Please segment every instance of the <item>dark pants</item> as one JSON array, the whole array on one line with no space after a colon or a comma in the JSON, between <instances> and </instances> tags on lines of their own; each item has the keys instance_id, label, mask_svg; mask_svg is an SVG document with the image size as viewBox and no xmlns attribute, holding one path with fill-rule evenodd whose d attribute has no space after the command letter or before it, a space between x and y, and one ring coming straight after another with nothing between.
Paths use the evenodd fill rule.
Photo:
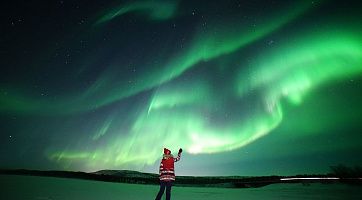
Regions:
<instances>
[{"instance_id":1,"label":"dark pants","mask_svg":"<svg viewBox=\"0 0 362 200\"><path fill-rule=\"evenodd\" d=\"M171 193L172 181L160 181L160 189L157 195L155 200L161 200L162 195L163 195L165 189L166 187L166 200L170 200L171 196Z\"/></svg>"}]
</instances>

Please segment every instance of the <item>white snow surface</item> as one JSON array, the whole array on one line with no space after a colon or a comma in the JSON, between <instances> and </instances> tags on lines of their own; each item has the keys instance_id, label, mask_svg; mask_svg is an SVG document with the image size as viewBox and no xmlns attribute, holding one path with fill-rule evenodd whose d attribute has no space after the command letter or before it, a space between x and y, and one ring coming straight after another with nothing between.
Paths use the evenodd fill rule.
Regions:
<instances>
[{"instance_id":1,"label":"white snow surface","mask_svg":"<svg viewBox=\"0 0 362 200\"><path fill-rule=\"evenodd\" d=\"M123 200L150 200L154 199L159 189L158 185L145 185L117 183L95 181L48 177L25 176L11 175L0 175L0 199L3 200ZM307 186L299 184L275 184L259 188L236 189L224 188L186 187L172 187L172 200L232 200L236 199L257 200L288 200L299 199L304 200L329 199L327 200L344 199L352 200L362 199L362 186L352 186L341 184L321 184L315 183Z\"/></svg>"}]
</instances>

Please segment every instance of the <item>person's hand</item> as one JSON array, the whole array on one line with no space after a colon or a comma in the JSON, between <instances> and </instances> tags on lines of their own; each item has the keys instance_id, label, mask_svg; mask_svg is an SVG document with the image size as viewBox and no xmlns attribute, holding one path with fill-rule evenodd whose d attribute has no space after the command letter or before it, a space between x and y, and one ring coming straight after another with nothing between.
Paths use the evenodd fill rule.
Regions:
<instances>
[{"instance_id":1,"label":"person's hand","mask_svg":"<svg viewBox=\"0 0 362 200\"><path fill-rule=\"evenodd\" d=\"M180 148L178 152L178 154L181 154L182 152L182 148Z\"/></svg>"}]
</instances>

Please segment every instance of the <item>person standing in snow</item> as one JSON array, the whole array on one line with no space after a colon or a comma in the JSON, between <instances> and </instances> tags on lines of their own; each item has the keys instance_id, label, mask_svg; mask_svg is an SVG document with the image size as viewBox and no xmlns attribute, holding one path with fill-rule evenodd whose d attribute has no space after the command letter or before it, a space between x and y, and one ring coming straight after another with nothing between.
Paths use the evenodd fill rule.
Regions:
<instances>
[{"instance_id":1,"label":"person standing in snow","mask_svg":"<svg viewBox=\"0 0 362 200\"><path fill-rule=\"evenodd\" d=\"M180 147L178 154L178 155L175 159L168 148L164 148L164 152L162 161L161 161L159 170L160 188L155 200L161 200L161 198L164 193L165 187L166 189L166 200L170 200L171 196L171 189L172 185L175 180L174 166L174 162L180 161L182 150Z\"/></svg>"}]
</instances>

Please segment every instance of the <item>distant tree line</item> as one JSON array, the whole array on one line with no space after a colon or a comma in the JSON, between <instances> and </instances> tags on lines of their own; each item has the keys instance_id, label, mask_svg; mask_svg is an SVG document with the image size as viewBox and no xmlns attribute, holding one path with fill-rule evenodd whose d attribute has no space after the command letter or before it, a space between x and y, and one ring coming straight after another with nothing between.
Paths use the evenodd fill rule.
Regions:
<instances>
[{"instance_id":1,"label":"distant tree line","mask_svg":"<svg viewBox=\"0 0 362 200\"><path fill-rule=\"evenodd\" d=\"M362 176L362 167L348 167L344 165L330 166L331 171L329 174L319 175L307 175L285 176L267 176L251 177L229 176L207 177L179 176L176 179L175 186L210 187L243 188L247 188L260 187L276 183L312 183L316 182L327 183L335 183L358 184L358 185L362 184L361 178ZM158 174L150 174L133 171L131 171L107 172L107 171L96 173L75 172L69 171L44 171L20 169L0 169L0 174L11 175L19 175L42 176L54 177L73 178L99 181L116 182L138 184L150 184L159 185ZM305 178L321 177L327 178L330 177L337 177L341 178L337 180L333 179L315 179L298 179L299 178ZM296 179L286 180L280 180L283 178L296 178Z\"/></svg>"},{"instance_id":2,"label":"distant tree line","mask_svg":"<svg viewBox=\"0 0 362 200\"><path fill-rule=\"evenodd\" d=\"M330 167L331 171L330 175L332 175L341 178L361 178L362 176L362 167L360 166L349 167L341 164L338 165Z\"/></svg>"}]
</instances>

